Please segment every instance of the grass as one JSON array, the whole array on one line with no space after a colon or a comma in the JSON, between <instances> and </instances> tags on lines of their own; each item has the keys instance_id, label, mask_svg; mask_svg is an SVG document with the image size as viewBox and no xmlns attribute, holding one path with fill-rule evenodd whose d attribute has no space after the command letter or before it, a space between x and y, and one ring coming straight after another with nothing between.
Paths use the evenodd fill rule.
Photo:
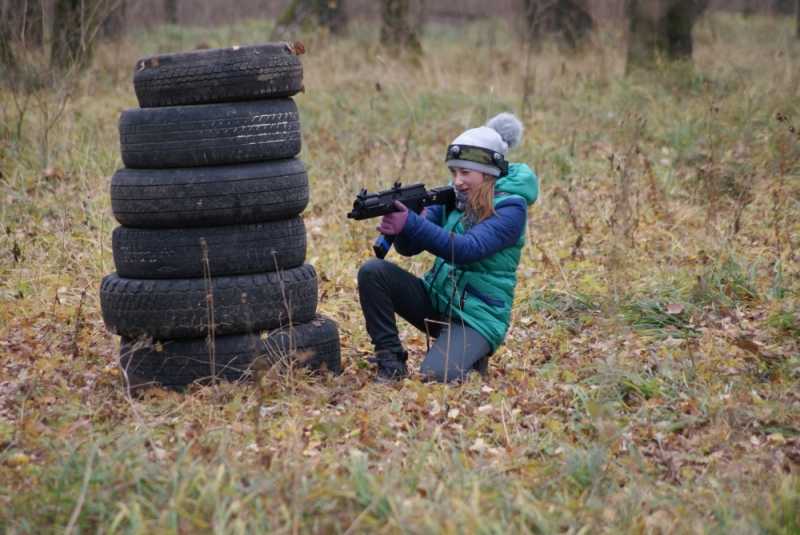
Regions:
<instances>
[{"instance_id":1,"label":"grass","mask_svg":"<svg viewBox=\"0 0 800 535\"><path fill-rule=\"evenodd\" d=\"M656 74L625 77L622 38L615 28L600 28L590 48L568 57L547 43L533 54L529 79L531 110L521 111L525 48L500 21L482 21L459 29L431 27L423 39L424 55L416 65L377 46L377 29L363 25L341 40L322 34L303 35L306 92L297 97L313 197L307 210L308 258L320 274L320 310L340 323L344 374L316 377L291 367L260 375L254 383L193 386L184 394L149 388L140 398L127 397L116 362L119 342L101 324L97 290L101 277L112 270L109 178L120 164L116 121L121 110L135 105L130 68L139 56L173 50L264 41L272 22L254 21L216 28L159 27L101 46L55 124L47 120L62 102L54 92L35 93L22 120L7 89L0 96L0 531L7 533L443 532L448 533L797 533L800 430L799 306L800 142L790 129L800 127L800 63L788 20L714 14L698 26L694 69L665 67ZM409 380L394 386L376 385L363 359L370 352L355 289L356 266L371 256L372 227L343 217L360 187L383 188L399 178L434 185L446 181L441 151L456 134L505 109L522 114L528 132L512 159L529 162L542 179L542 197L530 212L511 332L491 361L489 377L450 387ZM424 355L425 337L404 326L405 340L415 366ZM419 275L431 264L431 257L392 258Z\"/></svg>"}]
</instances>

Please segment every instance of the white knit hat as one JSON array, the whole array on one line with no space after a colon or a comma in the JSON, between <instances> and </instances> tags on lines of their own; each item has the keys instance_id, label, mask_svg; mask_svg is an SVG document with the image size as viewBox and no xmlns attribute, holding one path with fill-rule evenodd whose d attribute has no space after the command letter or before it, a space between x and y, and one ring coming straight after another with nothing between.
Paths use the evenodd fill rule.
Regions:
<instances>
[{"instance_id":1,"label":"white knit hat","mask_svg":"<svg viewBox=\"0 0 800 535\"><path fill-rule=\"evenodd\" d=\"M502 175L501 162L505 162L505 157L509 149L518 145L522 138L523 126L517 117L510 113L505 112L495 116L483 126L467 130L454 139L448 148L446 163L448 167L456 167L474 170L497 177ZM464 148L478 148L484 151L469 151Z\"/></svg>"}]
</instances>

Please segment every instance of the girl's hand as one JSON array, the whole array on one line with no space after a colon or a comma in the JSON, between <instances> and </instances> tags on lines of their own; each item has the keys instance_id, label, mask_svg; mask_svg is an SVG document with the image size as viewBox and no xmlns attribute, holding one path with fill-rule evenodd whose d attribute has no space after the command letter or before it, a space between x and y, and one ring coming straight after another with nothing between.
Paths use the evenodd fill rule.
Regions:
<instances>
[{"instance_id":1,"label":"girl's hand","mask_svg":"<svg viewBox=\"0 0 800 535\"><path fill-rule=\"evenodd\" d=\"M394 205L399 211L384 215L382 218L380 223L377 227L378 231L385 235L393 236L401 233L406 223L408 216L408 208L399 201L395 201Z\"/></svg>"}]
</instances>

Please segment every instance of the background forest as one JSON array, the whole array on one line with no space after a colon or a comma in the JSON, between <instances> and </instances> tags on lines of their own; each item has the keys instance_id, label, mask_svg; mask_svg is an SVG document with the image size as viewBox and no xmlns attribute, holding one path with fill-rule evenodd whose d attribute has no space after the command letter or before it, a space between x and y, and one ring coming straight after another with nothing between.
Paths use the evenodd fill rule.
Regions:
<instances>
[{"instance_id":1,"label":"background forest","mask_svg":"<svg viewBox=\"0 0 800 535\"><path fill-rule=\"evenodd\" d=\"M641 0L625 2L524 1L466 2L266 2L0 0L0 532L9 533L443 532L448 533L800 533L800 2L758 1ZM303 153L311 182L311 202L304 215L309 240L308 259L319 275L320 310L339 322L344 372L336 377L282 365L259 371L251 383L194 385L184 393L152 388L131 396L117 364L118 338L107 332L100 317L98 285L112 269L109 177L121 166L117 122L121 110L137 106L131 76L137 58L157 53L258 43L274 39L304 42L305 92L296 97L303 128ZM375 225L344 217L359 188L383 189L397 179L435 186L447 181L442 151L457 134L506 109L517 113L527 126L524 141L510 156L537 169L543 194L531 209L511 331L505 345L492 357L489 376L456 386L421 383L415 377L393 386L375 384L355 284L357 266L370 257ZM403 323L414 365L424 354L425 338ZM390 256L419 275L433 262L428 253L411 259Z\"/></svg>"}]
</instances>

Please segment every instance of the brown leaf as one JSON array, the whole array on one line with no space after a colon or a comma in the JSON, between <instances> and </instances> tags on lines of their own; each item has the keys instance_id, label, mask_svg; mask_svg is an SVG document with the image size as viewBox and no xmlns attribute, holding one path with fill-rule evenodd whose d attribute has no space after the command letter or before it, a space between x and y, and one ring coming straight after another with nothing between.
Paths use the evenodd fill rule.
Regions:
<instances>
[{"instance_id":1,"label":"brown leaf","mask_svg":"<svg viewBox=\"0 0 800 535\"><path fill-rule=\"evenodd\" d=\"M47 167L43 172L43 178L51 180L62 180L65 178L65 174L63 170L57 167Z\"/></svg>"},{"instance_id":2,"label":"brown leaf","mask_svg":"<svg viewBox=\"0 0 800 535\"><path fill-rule=\"evenodd\" d=\"M298 56L304 54L306 50L304 44L300 41L296 41L292 42L287 42L286 45L287 48L290 53Z\"/></svg>"},{"instance_id":3,"label":"brown leaf","mask_svg":"<svg viewBox=\"0 0 800 535\"><path fill-rule=\"evenodd\" d=\"M666 309L668 314L674 315L678 315L684 312L685 308L682 304L678 303L672 303L667 305Z\"/></svg>"},{"instance_id":4,"label":"brown leaf","mask_svg":"<svg viewBox=\"0 0 800 535\"><path fill-rule=\"evenodd\" d=\"M796 464L800 465L800 438L795 438L786 442L783 450L786 457Z\"/></svg>"},{"instance_id":5,"label":"brown leaf","mask_svg":"<svg viewBox=\"0 0 800 535\"><path fill-rule=\"evenodd\" d=\"M759 356L763 356L762 348L751 339L745 336L740 336L732 340L732 343L741 349L749 352Z\"/></svg>"}]
</instances>

